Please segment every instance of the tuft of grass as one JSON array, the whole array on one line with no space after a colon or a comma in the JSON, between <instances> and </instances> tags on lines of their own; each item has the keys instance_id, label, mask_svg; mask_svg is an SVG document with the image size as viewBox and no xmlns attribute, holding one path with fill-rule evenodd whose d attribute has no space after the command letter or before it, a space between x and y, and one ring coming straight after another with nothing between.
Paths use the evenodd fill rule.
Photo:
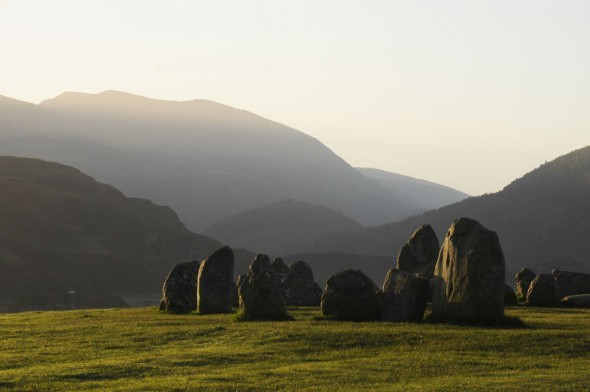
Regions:
<instances>
[{"instance_id":1,"label":"tuft of grass","mask_svg":"<svg viewBox=\"0 0 590 392\"><path fill-rule=\"evenodd\" d=\"M295 319L291 322L234 322L234 315L173 315L159 313L156 308L113 310L84 310L0 315L0 391L235 391L276 390L299 391L515 391L588 391L590 383L590 310L507 307L507 325L498 328L428 322L418 323L350 322L324 320L318 308L290 308L289 312ZM527 327L510 325L518 319Z\"/></svg>"}]
</instances>

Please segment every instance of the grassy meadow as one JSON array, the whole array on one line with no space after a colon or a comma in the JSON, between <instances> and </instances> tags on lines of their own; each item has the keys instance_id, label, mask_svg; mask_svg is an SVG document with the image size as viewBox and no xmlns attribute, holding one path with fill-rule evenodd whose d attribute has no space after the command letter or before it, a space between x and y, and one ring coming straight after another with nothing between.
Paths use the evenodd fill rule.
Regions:
<instances>
[{"instance_id":1,"label":"grassy meadow","mask_svg":"<svg viewBox=\"0 0 590 392\"><path fill-rule=\"evenodd\" d=\"M429 323L417 324L369 322L360 323L327 321L322 319L318 309L290 308L295 321L283 322L236 322L233 315L165 315L152 308L85 310L54 312L34 312L0 315L0 391L174 391L216 390L225 391L262 390L441 391L590 391L590 311L570 309L507 308L507 315L517 317L526 323L527 328L489 328Z\"/></svg>"}]
</instances>

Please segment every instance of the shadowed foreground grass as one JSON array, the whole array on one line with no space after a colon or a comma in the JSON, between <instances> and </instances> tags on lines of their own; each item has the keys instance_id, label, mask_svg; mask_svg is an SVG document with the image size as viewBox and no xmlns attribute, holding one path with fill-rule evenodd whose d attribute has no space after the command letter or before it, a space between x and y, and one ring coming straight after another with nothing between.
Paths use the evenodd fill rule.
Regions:
<instances>
[{"instance_id":1,"label":"shadowed foreground grass","mask_svg":"<svg viewBox=\"0 0 590 392\"><path fill-rule=\"evenodd\" d=\"M175 316L158 313L155 308L55 312L36 312L0 315L0 390L37 391L81 391L85 390L116 391L268 390L441 391L557 391L590 390L590 311L562 309L556 310L509 308L506 314L522 318L528 328L485 328L427 323L423 324L361 323L324 321L317 309L290 309L296 321L274 322L236 322L233 315L195 315Z\"/></svg>"}]
</instances>

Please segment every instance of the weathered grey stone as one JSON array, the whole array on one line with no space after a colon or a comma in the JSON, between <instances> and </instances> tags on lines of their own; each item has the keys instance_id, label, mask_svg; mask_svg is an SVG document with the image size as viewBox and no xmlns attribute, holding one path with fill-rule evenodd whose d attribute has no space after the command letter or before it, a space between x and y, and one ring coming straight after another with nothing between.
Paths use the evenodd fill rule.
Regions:
<instances>
[{"instance_id":1,"label":"weathered grey stone","mask_svg":"<svg viewBox=\"0 0 590 392\"><path fill-rule=\"evenodd\" d=\"M439 242L435 232L430 225L425 224L416 230L400 251L397 258L397 269L428 278L432 278L440 249Z\"/></svg>"},{"instance_id":2,"label":"weathered grey stone","mask_svg":"<svg viewBox=\"0 0 590 392\"><path fill-rule=\"evenodd\" d=\"M554 276L549 273L545 274L540 274L535 277L531 283L527 295L527 305L545 307L552 307L560 305L560 300Z\"/></svg>"},{"instance_id":3,"label":"weathered grey stone","mask_svg":"<svg viewBox=\"0 0 590 392\"><path fill-rule=\"evenodd\" d=\"M577 294L579 295L574 295L568 296L562 299L561 303L566 306L575 307L590 308L590 294Z\"/></svg>"},{"instance_id":4,"label":"weathered grey stone","mask_svg":"<svg viewBox=\"0 0 590 392\"><path fill-rule=\"evenodd\" d=\"M217 250L203 261L199 269L197 291L197 311L202 314L219 313L231 313L232 309L232 302L231 287L233 283L234 256L232 250L226 246Z\"/></svg>"},{"instance_id":5,"label":"weathered grey stone","mask_svg":"<svg viewBox=\"0 0 590 392\"><path fill-rule=\"evenodd\" d=\"M516 296L515 292L512 287L507 284L505 284L504 299L504 305L507 306L517 306L518 304L517 296Z\"/></svg>"},{"instance_id":6,"label":"weathered grey stone","mask_svg":"<svg viewBox=\"0 0 590 392\"><path fill-rule=\"evenodd\" d=\"M289 273L286 277L285 283L286 293L285 299L288 306L320 306L321 298L323 292L319 285L314 280L313 272L309 265L303 261L297 261L290 264L289 269Z\"/></svg>"},{"instance_id":7,"label":"weathered grey stone","mask_svg":"<svg viewBox=\"0 0 590 392\"><path fill-rule=\"evenodd\" d=\"M432 303L433 317L440 319L468 322L497 322L503 318L504 310L504 293L505 261L497 234L487 229L473 219L462 218L455 221L448 230L445 240L439 255L432 281L433 296Z\"/></svg>"},{"instance_id":8,"label":"weathered grey stone","mask_svg":"<svg viewBox=\"0 0 590 392\"><path fill-rule=\"evenodd\" d=\"M250 266L246 276L240 276L238 280L238 288L240 307L239 320L286 320L291 318L286 311L282 294L276 274L272 266L269 258L265 255L259 254Z\"/></svg>"},{"instance_id":9,"label":"weathered grey stone","mask_svg":"<svg viewBox=\"0 0 590 392\"><path fill-rule=\"evenodd\" d=\"M515 277L515 281L517 289L516 295L520 298L525 299L531 282L535 279L536 273L531 270L527 268L523 268L518 272L516 273Z\"/></svg>"},{"instance_id":10,"label":"weathered grey stone","mask_svg":"<svg viewBox=\"0 0 590 392\"><path fill-rule=\"evenodd\" d=\"M380 307L379 294L374 290L375 285L366 275L359 270L348 269L331 276L327 281L321 300L321 309L324 316L330 318L338 320L350 320L354 321L373 320L378 320L380 317Z\"/></svg>"},{"instance_id":11,"label":"weathered grey stone","mask_svg":"<svg viewBox=\"0 0 590 392\"><path fill-rule=\"evenodd\" d=\"M386 321L411 322L417 322L422 321L428 298L430 281L425 278L415 276L398 269L390 269L386 275L381 298L381 320Z\"/></svg>"},{"instance_id":12,"label":"weathered grey stone","mask_svg":"<svg viewBox=\"0 0 590 392\"><path fill-rule=\"evenodd\" d=\"M288 300L288 295L289 289L287 285L287 278L290 273L291 272L289 268L280 257L272 259L271 264L275 272L276 277L278 281L281 294L285 304L287 304Z\"/></svg>"},{"instance_id":13,"label":"weathered grey stone","mask_svg":"<svg viewBox=\"0 0 590 392\"><path fill-rule=\"evenodd\" d=\"M196 310L196 305L197 277L199 269L199 261L194 261L186 263L176 264L169 273L164 283L162 291L163 297L160 306L160 310L174 314L184 314Z\"/></svg>"},{"instance_id":14,"label":"weathered grey stone","mask_svg":"<svg viewBox=\"0 0 590 392\"><path fill-rule=\"evenodd\" d=\"M558 270L554 275L560 299L569 296L583 294L590 294L590 274L581 273L577 272L561 271Z\"/></svg>"}]
</instances>

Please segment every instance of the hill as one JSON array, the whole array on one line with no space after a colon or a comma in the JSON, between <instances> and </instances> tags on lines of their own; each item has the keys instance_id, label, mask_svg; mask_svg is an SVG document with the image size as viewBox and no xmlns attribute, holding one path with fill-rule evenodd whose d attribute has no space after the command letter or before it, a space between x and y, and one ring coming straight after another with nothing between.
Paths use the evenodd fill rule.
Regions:
<instances>
[{"instance_id":1,"label":"hill","mask_svg":"<svg viewBox=\"0 0 590 392\"><path fill-rule=\"evenodd\" d=\"M498 193L469 198L460 202L398 222L352 232L332 235L291 251L298 252L323 252L331 250L343 252L385 256L397 255L398 251L414 230L424 223L431 224L440 239L444 238L446 231L454 219L465 216L476 219L488 228L498 233L506 259L508 281L512 280L513 273L524 265L538 272L547 271L554 267L563 269L590 272L590 243L586 238L590 230L590 147L585 147L546 163L507 186Z\"/></svg>"},{"instance_id":2,"label":"hill","mask_svg":"<svg viewBox=\"0 0 590 392\"><path fill-rule=\"evenodd\" d=\"M237 248L245 248L259 253L274 254L281 254L283 246L307 242L337 232L363 228L358 222L342 214L325 207L295 200L285 200L238 213L213 224L202 233Z\"/></svg>"},{"instance_id":3,"label":"hill","mask_svg":"<svg viewBox=\"0 0 590 392\"><path fill-rule=\"evenodd\" d=\"M177 262L203 258L222 245L215 240L189 232L170 208L158 206L144 199L128 198L111 186L99 183L74 168L41 160L11 157L0 157L0 272L0 310L42 309L80 307L113 306L112 294L127 294L158 291L170 267Z\"/></svg>"},{"instance_id":4,"label":"hill","mask_svg":"<svg viewBox=\"0 0 590 392\"><path fill-rule=\"evenodd\" d=\"M458 202L469 197L469 195L455 189L428 181L372 168L355 168L367 177L374 180L384 187L396 193L406 205L410 206L416 211L424 212L424 211L437 208Z\"/></svg>"},{"instance_id":5,"label":"hill","mask_svg":"<svg viewBox=\"0 0 590 392\"><path fill-rule=\"evenodd\" d=\"M74 166L102 182L112 184L127 195L147 198L159 204L171 206L191 230L200 231L222 219L243 211L287 199L294 199L314 204L323 205L349 216L364 225L374 225L401 219L416 212L415 206L407 204L396 192L361 174L317 140L301 132L242 110L205 100L178 102L157 100L114 91L107 91L99 94L65 93L38 106L19 103L19 112L11 117L11 111L0 109L7 116L0 125L0 154L41 158ZM16 103L5 99L0 106L10 106Z\"/></svg>"},{"instance_id":6,"label":"hill","mask_svg":"<svg viewBox=\"0 0 590 392\"><path fill-rule=\"evenodd\" d=\"M507 308L507 315L521 318L529 328L493 328L425 323L337 322L325 321L317 309L288 309L296 320L291 322L233 322L233 315L163 315L154 308L135 309L83 310L64 312L43 312L0 315L0 355L2 362L0 389L7 391L190 391L269 390L292 391L531 391L582 392L588 389L587 365L590 358L588 339L590 332L590 310L570 309Z\"/></svg>"}]
</instances>

